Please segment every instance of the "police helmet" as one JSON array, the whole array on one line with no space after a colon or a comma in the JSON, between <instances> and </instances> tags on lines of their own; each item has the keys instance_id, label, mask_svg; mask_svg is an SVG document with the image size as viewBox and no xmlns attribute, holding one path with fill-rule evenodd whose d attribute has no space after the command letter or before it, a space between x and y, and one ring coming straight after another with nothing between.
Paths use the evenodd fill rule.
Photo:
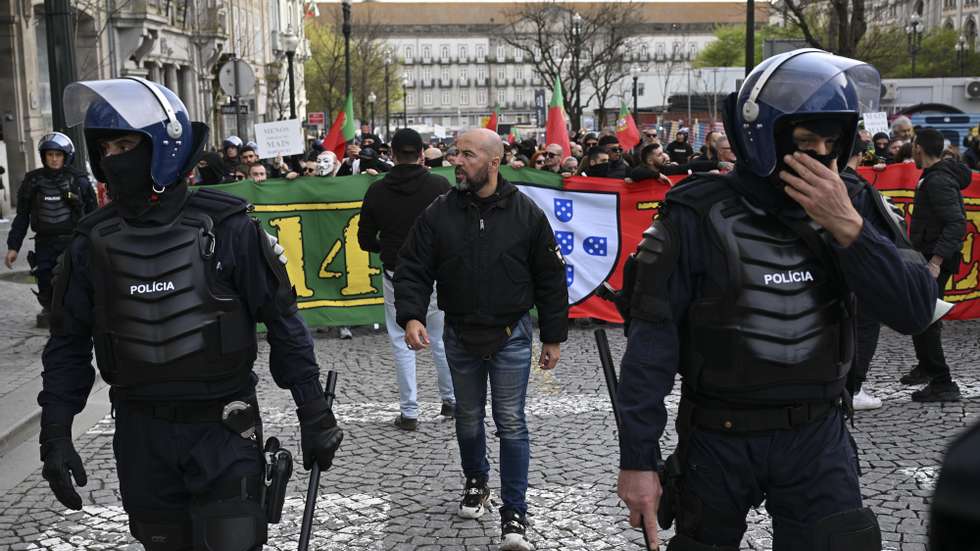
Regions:
<instances>
[{"instance_id":1,"label":"police helmet","mask_svg":"<svg viewBox=\"0 0 980 551\"><path fill-rule=\"evenodd\" d=\"M208 132L207 127L201 123L191 123L184 103L170 89L136 76L117 79L74 82L65 89L64 106L67 124L71 126L84 123L86 145L94 161L90 164L97 180L106 181L100 165L101 153L98 140L115 134L136 133L143 135L152 148L150 174L155 190L161 192L167 187L180 181L193 167Z\"/></svg>"},{"instance_id":2,"label":"police helmet","mask_svg":"<svg viewBox=\"0 0 980 551\"><path fill-rule=\"evenodd\" d=\"M222 151L224 151L230 147L234 147L241 150L243 145L243 141L238 136L234 135L230 135L224 139L222 143Z\"/></svg>"},{"instance_id":3,"label":"police helmet","mask_svg":"<svg viewBox=\"0 0 980 551\"><path fill-rule=\"evenodd\" d=\"M74 158L75 150L74 144L68 136L59 132L53 132L44 135L39 141L38 147L38 151L41 156L42 162L44 161L44 153L47 151L61 151L65 157L64 165L72 164Z\"/></svg>"},{"instance_id":4,"label":"police helmet","mask_svg":"<svg viewBox=\"0 0 980 551\"><path fill-rule=\"evenodd\" d=\"M248 151L254 152L258 155L258 144L253 141L249 141L243 144L240 148L240 153L244 153Z\"/></svg>"},{"instance_id":5,"label":"police helmet","mask_svg":"<svg viewBox=\"0 0 980 551\"><path fill-rule=\"evenodd\" d=\"M731 95L726 103L725 123L726 133L736 148L739 163L757 176L768 177L775 171L781 154L789 152L778 135L788 125L804 121L839 122L841 133L836 149L839 167L843 167L850 153L857 130L858 120L862 113L877 111L880 92L880 75L874 67L864 62L834 55L818 49L798 49L766 59L749 74L738 92Z\"/></svg>"}]
</instances>

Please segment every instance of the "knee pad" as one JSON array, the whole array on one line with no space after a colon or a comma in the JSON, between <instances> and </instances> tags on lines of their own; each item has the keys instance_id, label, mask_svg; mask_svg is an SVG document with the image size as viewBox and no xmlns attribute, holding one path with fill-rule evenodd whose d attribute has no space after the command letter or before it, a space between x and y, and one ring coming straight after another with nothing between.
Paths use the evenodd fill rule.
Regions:
<instances>
[{"instance_id":1,"label":"knee pad","mask_svg":"<svg viewBox=\"0 0 980 551\"><path fill-rule=\"evenodd\" d=\"M881 532L875 514L868 508L860 508L833 514L817 521L812 528L811 549L815 551L881 551Z\"/></svg>"},{"instance_id":2,"label":"knee pad","mask_svg":"<svg viewBox=\"0 0 980 551\"><path fill-rule=\"evenodd\" d=\"M191 529L191 521L185 512L156 511L148 511L146 512L130 513L129 521L130 531L134 538L141 542L146 551L177 551L190 550L192 546Z\"/></svg>"},{"instance_id":3,"label":"knee pad","mask_svg":"<svg viewBox=\"0 0 980 551\"><path fill-rule=\"evenodd\" d=\"M198 502L193 503L189 511L191 519L194 551L249 551L262 548L267 539L267 523L264 509L256 501L239 499Z\"/></svg>"},{"instance_id":4,"label":"knee pad","mask_svg":"<svg viewBox=\"0 0 980 551\"><path fill-rule=\"evenodd\" d=\"M667 547L667 551L739 551L739 546L719 546L704 544L697 541L683 534L676 534L670 541Z\"/></svg>"}]
</instances>

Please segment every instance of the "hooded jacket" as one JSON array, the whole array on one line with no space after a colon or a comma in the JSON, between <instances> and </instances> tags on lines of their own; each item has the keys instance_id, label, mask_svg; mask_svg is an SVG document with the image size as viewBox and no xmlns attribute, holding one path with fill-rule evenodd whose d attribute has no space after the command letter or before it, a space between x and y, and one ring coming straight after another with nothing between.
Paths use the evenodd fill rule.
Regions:
<instances>
[{"instance_id":1,"label":"hooded jacket","mask_svg":"<svg viewBox=\"0 0 980 551\"><path fill-rule=\"evenodd\" d=\"M943 258L942 269L947 272L955 272L958 267L959 255L966 232L966 220L962 192L971 182L971 172L967 166L955 160L942 160L924 170L916 191L910 226L910 238L914 247L928 259L935 255Z\"/></svg>"},{"instance_id":2,"label":"hooded jacket","mask_svg":"<svg viewBox=\"0 0 980 551\"><path fill-rule=\"evenodd\" d=\"M394 271L397 265L398 252L418 217L433 200L451 189L449 182L444 177L430 173L425 167L414 164L395 165L382 179L372 183L365 195L362 205L358 233L358 243L363 250L379 253L385 270Z\"/></svg>"}]
</instances>

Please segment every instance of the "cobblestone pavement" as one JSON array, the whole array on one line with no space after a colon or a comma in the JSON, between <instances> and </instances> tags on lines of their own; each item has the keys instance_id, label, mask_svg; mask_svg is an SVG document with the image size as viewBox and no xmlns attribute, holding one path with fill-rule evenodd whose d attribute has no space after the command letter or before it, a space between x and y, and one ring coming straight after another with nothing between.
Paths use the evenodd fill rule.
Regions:
<instances>
[{"instance_id":1,"label":"cobblestone pavement","mask_svg":"<svg viewBox=\"0 0 980 551\"><path fill-rule=\"evenodd\" d=\"M397 414L397 391L385 334L357 329L353 341L339 341L332 333L317 335L317 352L322 367L340 373L335 411L348 435L332 469L323 476L312 548L332 550L480 550L493 549L499 533L496 515L465 521L453 515L462 484L452 425L436 419L440 405L431 361L423 356L419 368L423 419L417 433L401 432L389 424ZM613 421L590 330L573 329L556 372L533 371L527 406L532 443L529 501L530 536L539 549L638 549L643 538L625 524L625 512L614 492L618 454ZM861 450L863 495L879 516L887 550L917 551L925 548L928 505L942 453L951 438L980 413L979 322L948 322L945 339L948 358L966 399L958 404L923 405L910 402L910 389L897 384L898 376L909 367L912 350L910 339L884 330L868 386L886 402L883 409L860 414L853 432ZM50 495L39 469L0 499L0 551L28 549L64 550L143 549L128 534L126 517L120 505L111 446L113 422L107 417L75 441L90 476L81 493L85 506L82 512L68 512ZM257 367L267 435L276 435L295 451L298 446L298 428L288 394L274 386L264 360ZM297 464L282 524L270 526L270 550L295 550L307 478ZM763 510L751 513L742 549L770 549L771 525ZM609 330L614 357L620 357L625 343L618 328ZM497 446L491 441L491 458L496 458ZM676 387L670 410L676 411ZM498 484L495 471L490 484Z\"/></svg>"}]
</instances>

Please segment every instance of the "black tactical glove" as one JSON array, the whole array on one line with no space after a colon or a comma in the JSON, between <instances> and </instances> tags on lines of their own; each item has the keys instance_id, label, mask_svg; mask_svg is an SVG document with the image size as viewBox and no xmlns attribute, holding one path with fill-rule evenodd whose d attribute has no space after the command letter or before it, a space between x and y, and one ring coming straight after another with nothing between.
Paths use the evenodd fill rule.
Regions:
<instances>
[{"instance_id":1,"label":"black tactical glove","mask_svg":"<svg viewBox=\"0 0 980 551\"><path fill-rule=\"evenodd\" d=\"M82 510L82 500L72 484L72 476L78 486L83 487L87 484L87 476L80 458L72 444L70 427L63 425L46 425L41 428L40 443L40 451L43 464L42 474L44 479L48 481L53 492L59 501L65 506L74 510Z\"/></svg>"},{"instance_id":2,"label":"black tactical glove","mask_svg":"<svg viewBox=\"0 0 980 551\"><path fill-rule=\"evenodd\" d=\"M301 445L304 469L309 470L316 461L322 471L329 469L332 464L333 458L343 438L343 431L338 427L333 413L323 398L306 403L297 409L297 415L300 422L301 432Z\"/></svg>"}]
</instances>

